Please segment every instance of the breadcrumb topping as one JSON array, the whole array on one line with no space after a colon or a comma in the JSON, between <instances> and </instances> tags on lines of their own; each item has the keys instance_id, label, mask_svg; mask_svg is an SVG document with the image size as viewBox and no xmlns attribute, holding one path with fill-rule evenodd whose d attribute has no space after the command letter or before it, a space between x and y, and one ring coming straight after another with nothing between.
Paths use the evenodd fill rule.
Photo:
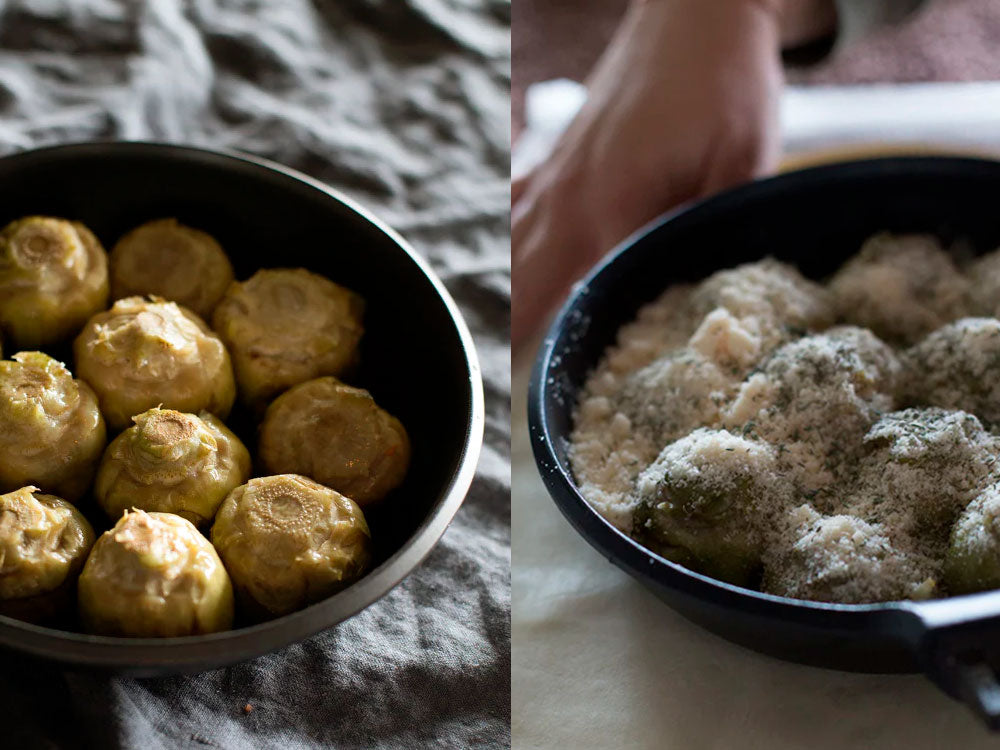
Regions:
<instances>
[{"instance_id":1,"label":"breadcrumb topping","mask_svg":"<svg viewBox=\"0 0 1000 750\"><path fill-rule=\"evenodd\" d=\"M1000 320L992 318L1000 309L1000 250L962 270L937 239L929 236L880 234L870 238L825 286L805 279L793 267L770 258L719 272L697 285L671 287L619 331L618 339L589 378L577 405L569 458L581 492L596 511L654 551L699 572L789 597L853 603L936 596L1000 586L1000 436L1000 369Z\"/></svg>"}]
</instances>

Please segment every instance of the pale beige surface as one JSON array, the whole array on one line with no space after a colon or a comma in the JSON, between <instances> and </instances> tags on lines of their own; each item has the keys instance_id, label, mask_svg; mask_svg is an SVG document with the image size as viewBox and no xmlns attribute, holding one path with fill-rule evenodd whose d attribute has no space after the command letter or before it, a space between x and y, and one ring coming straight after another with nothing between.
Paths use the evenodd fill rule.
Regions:
<instances>
[{"instance_id":1,"label":"pale beige surface","mask_svg":"<svg viewBox=\"0 0 1000 750\"><path fill-rule=\"evenodd\" d=\"M996 748L1000 739L990 736L966 708L950 700L922 676L870 676L824 670L782 662L728 643L683 619L590 547L563 518L541 484L528 444L525 398L530 361L515 362L512 424L513 620L512 703L514 748L570 748L745 749L906 748L913 750L936 748Z\"/></svg>"}]
</instances>

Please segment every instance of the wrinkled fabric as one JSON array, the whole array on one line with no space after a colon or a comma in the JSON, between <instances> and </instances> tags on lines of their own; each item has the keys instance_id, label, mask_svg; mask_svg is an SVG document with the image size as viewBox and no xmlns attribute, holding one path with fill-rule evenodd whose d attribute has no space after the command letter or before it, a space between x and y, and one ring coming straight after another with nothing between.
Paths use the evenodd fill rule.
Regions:
<instances>
[{"instance_id":1,"label":"wrinkled fabric","mask_svg":"<svg viewBox=\"0 0 1000 750\"><path fill-rule=\"evenodd\" d=\"M0 665L1 747L256 748L350 748L497 747L510 743L509 162L510 0L131 0L24 0L0 2L0 147L5 152L71 140L150 139L248 151L298 168L350 194L395 226L429 259L459 303L477 341L487 392L486 444L476 480L462 509L430 557L399 587L354 618L314 638L252 661L191 677L136 680L65 670L5 654Z\"/></svg>"}]
</instances>

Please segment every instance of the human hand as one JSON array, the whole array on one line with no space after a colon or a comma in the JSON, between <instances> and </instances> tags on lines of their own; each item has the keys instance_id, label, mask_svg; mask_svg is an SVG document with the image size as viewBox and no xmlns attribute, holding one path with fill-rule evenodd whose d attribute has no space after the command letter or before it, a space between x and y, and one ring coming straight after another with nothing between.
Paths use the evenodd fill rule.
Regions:
<instances>
[{"instance_id":1,"label":"human hand","mask_svg":"<svg viewBox=\"0 0 1000 750\"><path fill-rule=\"evenodd\" d=\"M633 5L589 81L587 101L546 162L512 186L513 342L515 352L525 343L555 303L563 299L571 284L607 251L645 223L671 207L757 176L773 167L778 157L777 107L782 83L780 52L780 0L646 0Z\"/></svg>"}]
</instances>

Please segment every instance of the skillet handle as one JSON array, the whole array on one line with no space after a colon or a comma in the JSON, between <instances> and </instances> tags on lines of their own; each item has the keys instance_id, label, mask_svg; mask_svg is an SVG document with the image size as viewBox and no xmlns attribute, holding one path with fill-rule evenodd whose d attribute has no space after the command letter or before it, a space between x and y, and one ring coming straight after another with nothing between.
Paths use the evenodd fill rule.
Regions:
<instances>
[{"instance_id":1,"label":"skillet handle","mask_svg":"<svg viewBox=\"0 0 1000 750\"><path fill-rule=\"evenodd\" d=\"M1000 677L1000 590L980 594L912 604L911 610L917 617L920 625L914 635L914 648L923 669L938 686L952 697L968 705L992 731L1000 731Z\"/></svg>"}]
</instances>

